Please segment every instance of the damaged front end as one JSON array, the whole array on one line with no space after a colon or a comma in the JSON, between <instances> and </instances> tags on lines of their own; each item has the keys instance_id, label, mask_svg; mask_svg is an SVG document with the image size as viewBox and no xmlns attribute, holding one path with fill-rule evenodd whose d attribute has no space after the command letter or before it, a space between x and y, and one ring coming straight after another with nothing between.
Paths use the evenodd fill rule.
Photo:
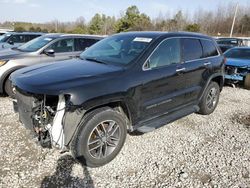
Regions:
<instances>
[{"instance_id":1,"label":"damaged front end","mask_svg":"<svg viewBox=\"0 0 250 188\"><path fill-rule=\"evenodd\" d=\"M244 81L245 76L250 72L250 67L244 66L245 67L230 66L226 66L225 69L225 80L226 78L227 82L236 83L243 81Z\"/></svg>"},{"instance_id":2,"label":"damaged front end","mask_svg":"<svg viewBox=\"0 0 250 188\"><path fill-rule=\"evenodd\" d=\"M20 120L24 125L28 129L33 133L43 147L49 147L53 146L63 150L65 146L65 135L63 121L66 109L66 103L64 95L55 96L43 95L33 95L17 90L16 93L16 101L13 107L18 111Z\"/></svg>"}]
</instances>

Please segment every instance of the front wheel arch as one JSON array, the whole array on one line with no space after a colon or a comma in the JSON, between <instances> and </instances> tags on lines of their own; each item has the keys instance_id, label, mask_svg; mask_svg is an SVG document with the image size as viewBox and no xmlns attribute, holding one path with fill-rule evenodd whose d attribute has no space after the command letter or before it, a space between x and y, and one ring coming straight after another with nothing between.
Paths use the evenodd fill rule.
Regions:
<instances>
[{"instance_id":1,"label":"front wheel arch","mask_svg":"<svg viewBox=\"0 0 250 188\"><path fill-rule=\"evenodd\" d=\"M77 122L75 125L71 124L72 122L71 120L67 120L66 115L64 117L65 134L66 134L65 139L66 137L65 144L66 146L70 146L70 145L80 126L80 125L85 118L94 111L100 109L108 109L106 108L112 109L119 112L124 118L126 121L127 129L128 131L132 131L132 124L130 112L126 104L120 101L116 102L114 102L99 106L97 106L86 111L77 110L74 112L71 113L75 114L80 113L79 116L77 114L76 119L79 118L79 121L75 121ZM68 112L67 112L65 113L70 113ZM70 115L68 116L73 116L71 115Z\"/></svg>"},{"instance_id":2,"label":"front wheel arch","mask_svg":"<svg viewBox=\"0 0 250 188\"><path fill-rule=\"evenodd\" d=\"M89 109L84 113L84 116L93 111L97 109L104 108L110 108L115 110L123 114L126 119L127 117L128 129L130 129L132 125L132 116L130 110L128 106L124 101L120 100L121 101L116 101L100 105L101 106L96 106Z\"/></svg>"}]
</instances>

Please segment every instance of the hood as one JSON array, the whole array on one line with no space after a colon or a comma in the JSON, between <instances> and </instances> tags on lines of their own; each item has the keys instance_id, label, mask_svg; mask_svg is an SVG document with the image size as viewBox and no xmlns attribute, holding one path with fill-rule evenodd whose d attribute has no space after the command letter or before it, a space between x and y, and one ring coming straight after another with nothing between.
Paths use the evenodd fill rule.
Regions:
<instances>
[{"instance_id":1,"label":"hood","mask_svg":"<svg viewBox=\"0 0 250 188\"><path fill-rule=\"evenodd\" d=\"M13 50L9 48L10 49L6 49L0 50L0 60L7 60L11 59L16 58L27 53L28 52L22 52L17 50Z\"/></svg>"},{"instance_id":2,"label":"hood","mask_svg":"<svg viewBox=\"0 0 250 188\"><path fill-rule=\"evenodd\" d=\"M78 59L69 60L51 63L46 63L33 66L21 69L15 72L11 75L11 79L13 83L13 85L27 92L39 94L57 95L63 92L63 91L72 89L77 87L81 87L87 84L95 82L101 79L102 80L106 79L112 75L116 73L121 72L123 68L116 66L104 64L96 63L95 62Z\"/></svg>"},{"instance_id":3,"label":"hood","mask_svg":"<svg viewBox=\"0 0 250 188\"><path fill-rule=\"evenodd\" d=\"M227 60L226 65L230 66L241 67L250 67L250 60L246 59L239 59L231 58L227 58Z\"/></svg>"}]
</instances>

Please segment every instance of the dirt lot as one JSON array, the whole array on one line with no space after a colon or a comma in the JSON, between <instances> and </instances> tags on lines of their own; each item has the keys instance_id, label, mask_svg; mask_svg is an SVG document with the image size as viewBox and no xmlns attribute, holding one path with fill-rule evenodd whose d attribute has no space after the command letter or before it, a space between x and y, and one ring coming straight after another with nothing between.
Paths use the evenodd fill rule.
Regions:
<instances>
[{"instance_id":1,"label":"dirt lot","mask_svg":"<svg viewBox=\"0 0 250 188\"><path fill-rule=\"evenodd\" d=\"M139 136L128 136L127 140L123 149L116 159L109 164L101 168L91 169L83 167L75 162L67 153L62 155L56 150L43 149L37 146L26 131L18 121L18 116L13 113L11 101L7 98L0 98L0 187L246 187L250 187L250 91L242 89L226 87L222 92L219 105L215 112L209 116L203 116L195 114L183 118L156 131Z\"/></svg>"}]
</instances>

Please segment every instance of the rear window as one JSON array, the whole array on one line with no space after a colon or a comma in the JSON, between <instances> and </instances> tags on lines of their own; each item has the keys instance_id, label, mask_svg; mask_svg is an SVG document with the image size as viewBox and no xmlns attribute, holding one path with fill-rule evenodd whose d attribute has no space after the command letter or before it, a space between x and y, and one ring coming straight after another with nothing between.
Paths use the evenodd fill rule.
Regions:
<instances>
[{"instance_id":1,"label":"rear window","mask_svg":"<svg viewBox=\"0 0 250 188\"><path fill-rule=\"evenodd\" d=\"M219 55L218 54L218 53L217 49L212 41L208 40L201 40L202 45L203 49L203 57L205 58L215 56Z\"/></svg>"},{"instance_id":2,"label":"rear window","mask_svg":"<svg viewBox=\"0 0 250 188\"><path fill-rule=\"evenodd\" d=\"M193 39L185 38L187 39L182 39L182 54L183 60L184 62L198 59L202 58L203 53L202 51L202 47L200 41L197 39Z\"/></svg>"}]
</instances>

